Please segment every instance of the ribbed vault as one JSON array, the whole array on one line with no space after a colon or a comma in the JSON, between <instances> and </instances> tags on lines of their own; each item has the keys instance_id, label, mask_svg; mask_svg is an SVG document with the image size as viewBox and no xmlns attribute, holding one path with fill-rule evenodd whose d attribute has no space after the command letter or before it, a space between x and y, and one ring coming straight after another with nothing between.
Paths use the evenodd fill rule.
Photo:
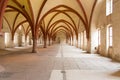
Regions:
<instances>
[{"instance_id":1,"label":"ribbed vault","mask_svg":"<svg viewBox=\"0 0 120 80\"><path fill-rule=\"evenodd\" d=\"M96 6L97 0L8 0L8 5L7 3L6 11L4 15L4 20L9 29L13 37L18 28L22 26L23 31L26 36L30 34L30 32L32 33L33 43L33 52L36 52L36 40L41 36L43 36L44 42L44 47L46 47L46 40L49 39L54 39L58 34L59 33L63 32L67 39L69 39L73 38L74 34L76 36L76 40L78 40L78 35L80 31L86 30L87 38L88 39L89 39L90 27L94 10L95 6Z\"/></svg>"}]
</instances>

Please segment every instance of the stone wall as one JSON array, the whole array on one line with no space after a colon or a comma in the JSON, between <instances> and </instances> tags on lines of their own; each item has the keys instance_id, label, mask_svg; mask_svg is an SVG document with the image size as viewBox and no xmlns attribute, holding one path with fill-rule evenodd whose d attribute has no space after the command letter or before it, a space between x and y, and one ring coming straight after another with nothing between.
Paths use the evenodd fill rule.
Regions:
<instances>
[{"instance_id":1,"label":"stone wall","mask_svg":"<svg viewBox=\"0 0 120 80\"><path fill-rule=\"evenodd\" d=\"M120 61L120 0L112 0L114 1L113 4L113 13L111 15L111 22L108 17L108 19L107 20L106 13L106 6L105 2L101 8L101 10L99 14L98 23L97 22L98 26L96 26L101 28L101 44L100 48L101 46L100 54L105 55L103 56L108 56L112 58ZM111 48L107 47L107 36L106 38L107 32L107 25L110 23L111 23L113 28L113 46Z\"/></svg>"},{"instance_id":2,"label":"stone wall","mask_svg":"<svg viewBox=\"0 0 120 80\"><path fill-rule=\"evenodd\" d=\"M5 48L4 39L4 34L2 35L0 35L0 49L4 49Z\"/></svg>"}]
</instances>

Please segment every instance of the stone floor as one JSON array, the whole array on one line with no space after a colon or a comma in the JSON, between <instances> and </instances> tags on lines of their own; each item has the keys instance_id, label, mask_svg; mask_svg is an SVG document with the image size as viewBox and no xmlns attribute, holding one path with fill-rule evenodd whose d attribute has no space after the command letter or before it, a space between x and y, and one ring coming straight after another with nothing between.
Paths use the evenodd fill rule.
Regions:
<instances>
[{"instance_id":1,"label":"stone floor","mask_svg":"<svg viewBox=\"0 0 120 80\"><path fill-rule=\"evenodd\" d=\"M88 54L84 52L79 49L72 46L69 46L65 44L60 44L62 45L54 45L49 47L45 49L39 47L38 49L38 53L30 53L31 49L30 47L26 48L21 48L7 49L6 54L7 52L10 54L0 56L0 80L120 80L120 63L112 60L108 58L103 57L96 54ZM0 50L0 53L5 52Z\"/></svg>"}]
</instances>

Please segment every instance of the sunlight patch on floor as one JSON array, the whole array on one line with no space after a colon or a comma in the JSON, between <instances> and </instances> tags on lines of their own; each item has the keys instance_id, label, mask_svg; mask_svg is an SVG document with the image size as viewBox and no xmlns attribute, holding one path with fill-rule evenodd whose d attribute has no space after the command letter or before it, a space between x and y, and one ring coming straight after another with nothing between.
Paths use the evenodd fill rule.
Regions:
<instances>
[{"instance_id":1,"label":"sunlight patch on floor","mask_svg":"<svg viewBox=\"0 0 120 80\"><path fill-rule=\"evenodd\" d=\"M48 80L89 80L87 79L92 80L120 80L120 77L118 77L114 75L111 75L114 73L118 71L114 71L100 70L65 70L65 73L64 74L60 71L62 70L53 70L51 73L50 79ZM65 76L63 75L65 74Z\"/></svg>"},{"instance_id":2,"label":"sunlight patch on floor","mask_svg":"<svg viewBox=\"0 0 120 80\"><path fill-rule=\"evenodd\" d=\"M0 65L0 72L6 71L5 70L5 68L4 67Z\"/></svg>"},{"instance_id":3,"label":"sunlight patch on floor","mask_svg":"<svg viewBox=\"0 0 120 80\"><path fill-rule=\"evenodd\" d=\"M63 80L63 73L62 75L61 70L53 70L51 73L50 79L48 80Z\"/></svg>"}]
</instances>

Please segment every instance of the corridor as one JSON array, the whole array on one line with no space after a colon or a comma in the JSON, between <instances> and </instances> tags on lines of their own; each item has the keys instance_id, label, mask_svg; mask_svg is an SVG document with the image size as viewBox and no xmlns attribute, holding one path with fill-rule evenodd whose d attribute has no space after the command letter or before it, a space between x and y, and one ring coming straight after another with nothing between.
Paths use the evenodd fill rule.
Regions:
<instances>
[{"instance_id":1,"label":"corridor","mask_svg":"<svg viewBox=\"0 0 120 80\"><path fill-rule=\"evenodd\" d=\"M31 47L25 48L20 48L8 49L9 53L9 54L4 56L0 56L0 80L120 80L120 63L117 62L105 57L100 56L96 54L89 54L73 46L71 46L64 44L58 44L50 46L47 48L43 48L39 47L37 48L38 52L36 53L30 53Z\"/></svg>"}]
</instances>

